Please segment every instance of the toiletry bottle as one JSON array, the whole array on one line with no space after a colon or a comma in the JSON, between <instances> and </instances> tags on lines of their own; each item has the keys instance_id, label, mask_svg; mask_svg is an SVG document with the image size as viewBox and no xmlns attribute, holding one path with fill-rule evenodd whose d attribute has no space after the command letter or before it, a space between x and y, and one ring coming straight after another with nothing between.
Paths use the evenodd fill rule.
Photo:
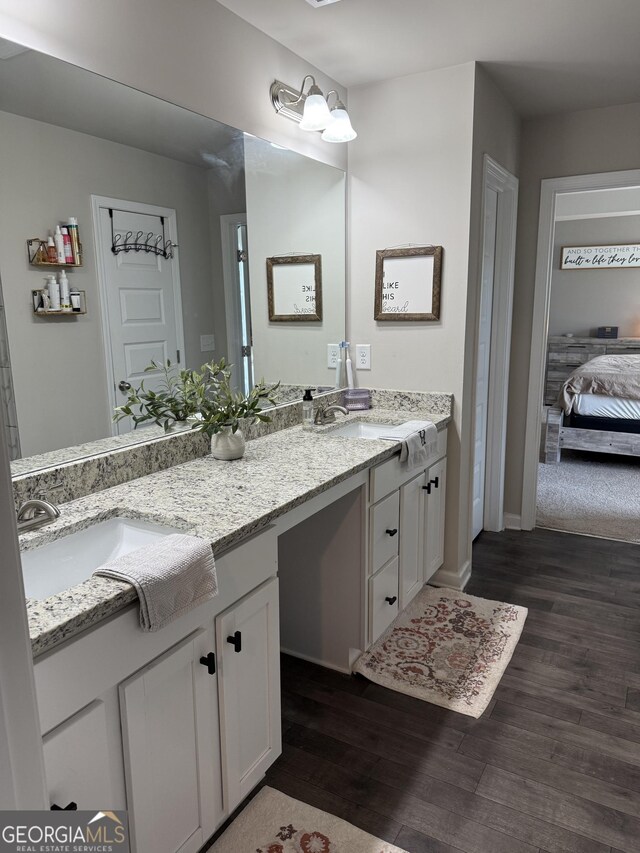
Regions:
<instances>
[{"instance_id":1,"label":"toiletry bottle","mask_svg":"<svg viewBox=\"0 0 640 853\"><path fill-rule=\"evenodd\" d=\"M302 423L303 429L309 429L313 427L314 423L314 403L311 391L315 389L307 388L303 397L302 404Z\"/></svg>"},{"instance_id":2,"label":"toiletry bottle","mask_svg":"<svg viewBox=\"0 0 640 853\"><path fill-rule=\"evenodd\" d=\"M78 266L82 264L81 249L79 239L77 219L73 216L68 218L67 228L71 242L73 257L73 263Z\"/></svg>"},{"instance_id":3,"label":"toiletry bottle","mask_svg":"<svg viewBox=\"0 0 640 853\"><path fill-rule=\"evenodd\" d=\"M61 230L59 225L55 227L54 238L54 242L56 250L57 263L61 264L65 264L65 255L64 242Z\"/></svg>"},{"instance_id":4,"label":"toiletry bottle","mask_svg":"<svg viewBox=\"0 0 640 853\"><path fill-rule=\"evenodd\" d=\"M61 310L67 312L71 311L70 291L68 279L65 271L63 269L59 274L58 281L60 292L60 296Z\"/></svg>"},{"instance_id":5,"label":"toiletry bottle","mask_svg":"<svg viewBox=\"0 0 640 853\"><path fill-rule=\"evenodd\" d=\"M64 250L65 256L65 263L70 264L74 264L74 259L70 235L66 226L62 226L61 231L63 239Z\"/></svg>"},{"instance_id":6,"label":"toiletry bottle","mask_svg":"<svg viewBox=\"0 0 640 853\"><path fill-rule=\"evenodd\" d=\"M70 290L70 300L73 312L81 312L81 293L76 289Z\"/></svg>"},{"instance_id":7,"label":"toiletry bottle","mask_svg":"<svg viewBox=\"0 0 640 853\"><path fill-rule=\"evenodd\" d=\"M60 287L54 275L49 275L48 289L50 304L49 311L60 311L61 307L60 298Z\"/></svg>"},{"instance_id":8,"label":"toiletry bottle","mask_svg":"<svg viewBox=\"0 0 640 853\"><path fill-rule=\"evenodd\" d=\"M47 261L50 263L57 263L57 254L54 239L51 233L48 238L47 245Z\"/></svg>"}]
</instances>

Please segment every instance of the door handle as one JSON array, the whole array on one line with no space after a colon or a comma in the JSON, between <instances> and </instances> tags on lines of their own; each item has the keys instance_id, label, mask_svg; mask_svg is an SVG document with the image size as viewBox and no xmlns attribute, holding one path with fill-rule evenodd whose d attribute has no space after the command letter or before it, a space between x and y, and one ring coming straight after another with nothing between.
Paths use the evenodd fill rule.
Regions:
<instances>
[{"instance_id":1,"label":"door handle","mask_svg":"<svg viewBox=\"0 0 640 853\"><path fill-rule=\"evenodd\" d=\"M385 601L389 603L389 605L394 605L397 600L397 596L389 596L385 598Z\"/></svg>"},{"instance_id":2,"label":"door handle","mask_svg":"<svg viewBox=\"0 0 640 853\"><path fill-rule=\"evenodd\" d=\"M398 529L396 528L394 529L386 529L386 533L391 537L395 536L398 532Z\"/></svg>"},{"instance_id":3,"label":"door handle","mask_svg":"<svg viewBox=\"0 0 640 853\"><path fill-rule=\"evenodd\" d=\"M236 631L233 635L227 637L227 642L234 646L235 653L240 653L242 649L242 643L241 641L242 637L240 631Z\"/></svg>"},{"instance_id":4,"label":"door handle","mask_svg":"<svg viewBox=\"0 0 640 853\"><path fill-rule=\"evenodd\" d=\"M214 652L209 652L207 655L200 658L199 663L207 667L209 675L214 675L216 672L216 660Z\"/></svg>"},{"instance_id":5,"label":"door handle","mask_svg":"<svg viewBox=\"0 0 640 853\"><path fill-rule=\"evenodd\" d=\"M119 389L122 393L126 393L131 390L132 387L130 383L125 380L121 380L119 383L118 387Z\"/></svg>"}]
</instances>

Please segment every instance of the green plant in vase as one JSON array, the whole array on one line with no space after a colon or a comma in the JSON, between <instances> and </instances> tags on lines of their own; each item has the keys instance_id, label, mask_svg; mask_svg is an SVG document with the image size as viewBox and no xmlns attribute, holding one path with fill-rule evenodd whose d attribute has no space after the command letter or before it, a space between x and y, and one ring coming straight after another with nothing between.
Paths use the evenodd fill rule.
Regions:
<instances>
[{"instance_id":1,"label":"green plant in vase","mask_svg":"<svg viewBox=\"0 0 640 853\"><path fill-rule=\"evenodd\" d=\"M167 432L178 423L191 421L191 429L203 432L212 439L212 453L220 458L239 458L244 452L244 440L240 427L257 422L268 422L272 419L263 413L260 407L265 401L275 405L274 394L280 383L268 385L262 380L246 394L233 389L231 382L232 366L222 359L204 364L199 370L180 369L169 361L163 366L153 361L144 372L161 371L162 376L158 390L146 388L143 380L138 388L129 389L126 403L115 409L114 422L129 417L134 421L134 427L150 421L162 426Z\"/></svg>"}]
</instances>

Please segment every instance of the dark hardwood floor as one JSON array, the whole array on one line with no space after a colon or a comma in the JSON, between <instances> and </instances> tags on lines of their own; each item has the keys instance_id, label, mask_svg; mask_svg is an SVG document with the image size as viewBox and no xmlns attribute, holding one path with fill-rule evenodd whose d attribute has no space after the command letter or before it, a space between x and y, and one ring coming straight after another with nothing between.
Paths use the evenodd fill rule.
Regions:
<instances>
[{"instance_id":1,"label":"dark hardwood floor","mask_svg":"<svg viewBox=\"0 0 640 853\"><path fill-rule=\"evenodd\" d=\"M282 662L284 753L268 773L265 783L291 796L328 811L412 853L638 853L640 849L640 546L541 530L530 532L483 533L474 547L474 571L468 593L528 606L529 613L520 643L487 711L478 721L411 698L286 656Z\"/></svg>"}]
</instances>

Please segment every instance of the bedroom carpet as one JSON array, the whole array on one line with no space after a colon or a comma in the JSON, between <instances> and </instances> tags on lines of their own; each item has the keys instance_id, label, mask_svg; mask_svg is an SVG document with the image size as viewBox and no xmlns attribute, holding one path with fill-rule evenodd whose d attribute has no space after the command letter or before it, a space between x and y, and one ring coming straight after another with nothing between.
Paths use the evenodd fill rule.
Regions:
<instances>
[{"instance_id":1,"label":"bedroom carpet","mask_svg":"<svg viewBox=\"0 0 640 853\"><path fill-rule=\"evenodd\" d=\"M359 658L353 671L380 685L447 709L476 718L480 717L488 705L512 656L523 628L527 613L527 608L472 596L456 590L426 586L413 600L366 653Z\"/></svg>"},{"instance_id":2,"label":"bedroom carpet","mask_svg":"<svg viewBox=\"0 0 640 853\"><path fill-rule=\"evenodd\" d=\"M537 526L546 528L632 542L640 542L640 458L564 451L559 465L539 465L537 504Z\"/></svg>"},{"instance_id":3,"label":"bedroom carpet","mask_svg":"<svg viewBox=\"0 0 640 853\"><path fill-rule=\"evenodd\" d=\"M276 790L265 786L233 822L211 849L209 853L407 853L400 848L385 842L328 813L291 798Z\"/></svg>"}]
</instances>

